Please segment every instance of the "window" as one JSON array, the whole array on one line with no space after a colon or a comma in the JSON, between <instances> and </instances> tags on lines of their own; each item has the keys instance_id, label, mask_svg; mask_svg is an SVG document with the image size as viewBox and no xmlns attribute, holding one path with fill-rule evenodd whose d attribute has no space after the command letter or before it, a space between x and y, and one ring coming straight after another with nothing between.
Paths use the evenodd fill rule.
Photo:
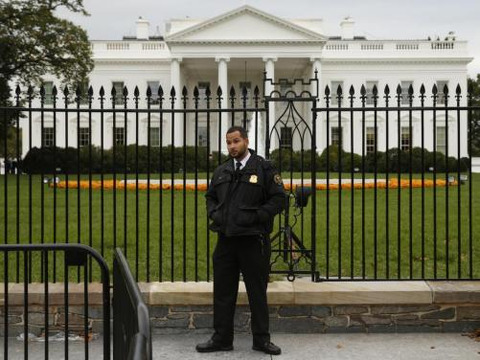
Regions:
<instances>
[{"instance_id":1,"label":"window","mask_svg":"<svg viewBox=\"0 0 480 360\"><path fill-rule=\"evenodd\" d=\"M55 136L53 127L44 127L43 130L42 147L53 147L54 145L54 136Z\"/></svg>"},{"instance_id":2,"label":"window","mask_svg":"<svg viewBox=\"0 0 480 360\"><path fill-rule=\"evenodd\" d=\"M331 145L340 145L340 144L343 139L342 134L343 136L343 128L341 127L332 127L331 130Z\"/></svg>"},{"instance_id":3,"label":"window","mask_svg":"<svg viewBox=\"0 0 480 360\"><path fill-rule=\"evenodd\" d=\"M114 144L117 145L125 145L125 128L121 127L117 127L113 129L114 139Z\"/></svg>"},{"instance_id":4,"label":"window","mask_svg":"<svg viewBox=\"0 0 480 360\"><path fill-rule=\"evenodd\" d=\"M291 148L292 146L292 127L286 127L286 126L279 129L281 130L280 137L280 146L283 148Z\"/></svg>"},{"instance_id":5,"label":"window","mask_svg":"<svg viewBox=\"0 0 480 360\"><path fill-rule=\"evenodd\" d=\"M115 88L116 93L115 100L115 104L117 105L121 105L124 103L123 98L123 94L124 82L112 82L112 87Z\"/></svg>"},{"instance_id":6,"label":"window","mask_svg":"<svg viewBox=\"0 0 480 360\"><path fill-rule=\"evenodd\" d=\"M84 105L89 103L88 95L89 85L89 79L85 79L87 80L82 81L79 85L81 95L80 96L80 104L84 104ZM93 96L92 99L93 101Z\"/></svg>"},{"instance_id":7,"label":"window","mask_svg":"<svg viewBox=\"0 0 480 360\"><path fill-rule=\"evenodd\" d=\"M207 145L207 139L208 139L207 135L208 135L206 126L199 126L198 129L197 138L197 142L199 147L206 147Z\"/></svg>"},{"instance_id":8,"label":"window","mask_svg":"<svg viewBox=\"0 0 480 360\"><path fill-rule=\"evenodd\" d=\"M411 138L410 127L401 127L401 150L409 150L411 147Z\"/></svg>"},{"instance_id":9,"label":"window","mask_svg":"<svg viewBox=\"0 0 480 360\"><path fill-rule=\"evenodd\" d=\"M442 105L444 105L446 101L444 94L444 89L446 85L448 89L448 81L437 81L436 83L438 91L437 96L438 94L437 103L437 104Z\"/></svg>"},{"instance_id":10,"label":"window","mask_svg":"<svg viewBox=\"0 0 480 360\"><path fill-rule=\"evenodd\" d=\"M288 92L293 90L292 87L292 83L291 83L286 79L279 79L280 89L280 93L282 96L286 96Z\"/></svg>"},{"instance_id":11,"label":"window","mask_svg":"<svg viewBox=\"0 0 480 360\"><path fill-rule=\"evenodd\" d=\"M369 105L373 105L374 103L373 92L373 88L376 87L378 91L378 81L367 81L366 84L366 104ZM377 94L377 102L378 100L378 92Z\"/></svg>"},{"instance_id":12,"label":"window","mask_svg":"<svg viewBox=\"0 0 480 360\"><path fill-rule=\"evenodd\" d=\"M337 95L338 87L340 86L342 90L342 96L344 99L345 95L344 86L343 81L332 81L331 84L330 95L331 93L331 105L337 105L338 107L338 99Z\"/></svg>"},{"instance_id":13,"label":"window","mask_svg":"<svg viewBox=\"0 0 480 360\"><path fill-rule=\"evenodd\" d=\"M244 87L245 87L247 91L246 98L246 105L248 108L251 104L252 97L251 86L251 82L248 82L242 81L240 82L239 83L239 100L242 107L243 107L243 91Z\"/></svg>"},{"instance_id":14,"label":"window","mask_svg":"<svg viewBox=\"0 0 480 360\"><path fill-rule=\"evenodd\" d=\"M155 147L159 147L160 145L160 128L158 127L150 127L150 146Z\"/></svg>"},{"instance_id":15,"label":"window","mask_svg":"<svg viewBox=\"0 0 480 360\"><path fill-rule=\"evenodd\" d=\"M206 108L207 101L206 98L206 91L209 87L210 89L210 82L204 81L200 81L199 83L198 81L198 86L199 96L198 101L199 99L198 107L201 108Z\"/></svg>"},{"instance_id":16,"label":"window","mask_svg":"<svg viewBox=\"0 0 480 360\"><path fill-rule=\"evenodd\" d=\"M80 147L91 145L90 144L90 129L87 127L81 127L79 128L78 141Z\"/></svg>"},{"instance_id":17,"label":"window","mask_svg":"<svg viewBox=\"0 0 480 360\"><path fill-rule=\"evenodd\" d=\"M442 126L436 128L436 151L441 153L446 154L446 127Z\"/></svg>"},{"instance_id":18,"label":"window","mask_svg":"<svg viewBox=\"0 0 480 360\"><path fill-rule=\"evenodd\" d=\"M406 105L410 104L409 103L409 97L408 93L410 86L413 86L413 81L401 81L401 87L402 91L401 100L401 104Z\"/></svg>"},{"instance_id":19,"label":"window","mask_svg":"<svg viewBox=\"0 0 480 360\"><path fill-rule=\"evenodd\" d=\"M150 104L159 104L159 99L158 95L159 85L160 85L159 81L148 81L147 84L147 90L149 86L150 87L151 93L151 100Z\"/></svg>"},{"instance_id":20,"label":"window","mask_svg":"<svg viewBox=\"0 0 480 360\"><path fill-rule=\"evenodd\" d=\"M44 82L43 84L45 92L44 99L44 104L47 105L52 105L53 103L53 93L52 95L53 89L53 82L49 81L48 82Z\"/></svg>"},{"instance_id":21,"label":"window","mask_svg":"<svg viewBox=\"0 0 480 360\"><path fill-rule=\"evenodd\" d=\"M376 148L376 134L375 127L367 127L366 130L366 152L367 154L374 153Z\"/></svg>"}]
</instances>

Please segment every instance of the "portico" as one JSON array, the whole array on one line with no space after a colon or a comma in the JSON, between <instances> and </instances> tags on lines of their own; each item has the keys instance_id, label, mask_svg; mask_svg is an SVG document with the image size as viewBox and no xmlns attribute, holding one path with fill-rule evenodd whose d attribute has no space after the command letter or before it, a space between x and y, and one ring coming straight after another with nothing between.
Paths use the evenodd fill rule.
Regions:
<instances>
[{"instance_id":1,"label":"portico","mask_svg":"<svg viewBox=\"0 0 480 360\"><path fill-rule=\"evenodd\" d=\"M321 65L322 49L327 39L321 34L253 8L249 6L244 6L238 9L211 19L192 24L184 29L182 20L172 20L166 27L170 30L165 39L172 56L171 84L177 89L185 86L190 90L196 86L200 89L210 88L213 101L223 109L231 108L230 91L232 87L236 90L237 103L233 103L234 108L243 106L241 97L243 86L247 89L246 107L253 107L253 90L258 86L260 96L270 94L275 88L270 84L263 85L264 76L275 80L280 79L309 78ZM230 124L227 113L222 113L219 124L224 131ZM263 143L265 131L263 122L260 118L258 126L262 137L257 140ZM269 119L275 119L276 107L269 107ZM252 114L247 114L247 127L253 127ZM217 90L219 86L222 91L222 98L217 101ZM212 134L217 134L219 129L215 126L211 128ZM182 134L180 125L174 128L177 134ZM221 151L226 152L225 144L221 144ZM211 143L212 148L217 148L219 144ZM176 107L181 99L177 96ZM210 137L216 140L216 135ZM199 119L200 123L206 119Z\"/></svg>"}]
</instances>

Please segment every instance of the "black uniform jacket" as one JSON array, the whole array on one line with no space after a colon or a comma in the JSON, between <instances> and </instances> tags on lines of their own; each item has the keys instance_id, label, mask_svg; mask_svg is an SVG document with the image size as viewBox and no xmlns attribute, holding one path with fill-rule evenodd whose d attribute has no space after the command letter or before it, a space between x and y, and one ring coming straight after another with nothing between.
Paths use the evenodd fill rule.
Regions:
<instances>
[{"instance_id":1,"label":"black uniform jacket","mask_svg":"<svg viewBox=\"0 0 480 360\"><path fill-rule=\"evenodd\" d=\"M208 216L211 220L210 229L228 236L244 236L264 234L269 234L273 229L273 217L282 211L285 205L285 194L282 181L279 174L270 163L249 149L251 155L244 168L237 175L234 169L233 160L229 159L216 169L206 195Z\"/></svg>"}]
</instances>

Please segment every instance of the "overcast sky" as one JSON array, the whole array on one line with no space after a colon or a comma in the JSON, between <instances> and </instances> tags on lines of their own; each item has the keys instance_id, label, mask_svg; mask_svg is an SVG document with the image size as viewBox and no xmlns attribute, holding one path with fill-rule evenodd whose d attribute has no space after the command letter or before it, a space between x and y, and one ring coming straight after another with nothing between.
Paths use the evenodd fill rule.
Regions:
<instances>
[{"instance_id":1,"label":"overcast sky","mask_svg":"<svg viewBox=\"0 0 480 360\"><path fill-rule=\"evenodd\" d=\"M365 36L369 39L422 39L439 36L443 39L450 31L454 31L458 40L468 40L470 55L475 58L468 68L470 76L475 77L480 71L480 0L302 0L127 0L84 0L85 9L92 15L85 17L67 15L62 11L61 15L67 17L85 28L91 40L109 40L120 39L125 35L135 35L135 20L140 16L150 21L152 36L156 31L157 26L163 36L165 21L172 18L209 18L247 4L282 18L322 18L324 22L324 31L327 36L340 35L339 23L345 16L351 16L355 21L355 36Z\"/></svg>"}]
</instances>

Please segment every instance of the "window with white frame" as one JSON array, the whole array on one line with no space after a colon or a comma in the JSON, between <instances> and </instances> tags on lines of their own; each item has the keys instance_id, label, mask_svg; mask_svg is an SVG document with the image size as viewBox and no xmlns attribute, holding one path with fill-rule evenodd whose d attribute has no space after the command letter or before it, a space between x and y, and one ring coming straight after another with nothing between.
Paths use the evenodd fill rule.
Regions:
<instances>
[{"instance_id":1,"label":"window with white frame","mask_svg":"<svg viewBox=\"0 0 480 360\"><path fill-rule=\"evenodd\" d=\"M411 138L410 127L408 126L404 126L406 127L401 127L401 150L409 150L411 147Z\"/></svg>"},{"instance_id":2,"label":"window with white frame","mask_svg":"<svg viewBox=\"0 0 480 360\"><path fill-rule=\"evenodd\" d=\"M150 88L151 92L150 104L159 104L159 99L158 92L160 84L160 82L158 81L147 81L147 89Z\"/></svg>"},{"instance_id":3,"label":"window with white frame","mask_svg":"<svg viewBox=\"0 0 480 360\"><path fill-rule=\"evenodd\" d=\"M445 86L447 86L448 90L450 90L448 87L448 81L437 81L436 84L438 91L437 104L442 105L444 105L446 101L444 93Z\"/></svg>"},{"instance_id":4,"label":"window with white frame","mask_svg":"<svg viewBox=\"0 0 480 360\"><path fill-rule=\"evenodd\" d=\"M367 154L374 153L376 148L377 134L375 127L366 127L366 152Z\"/></svg>"},{"instance_id":5,"label":"window with white frame","mask_svg":"<svg viewBox=\"0 0 480 360\"><path fill-rule=\"evenodd\" d=\"M86 127L80 127L79 129L78 138L78 142L80 147L86 146L90 145L90 128Z\"/></svg>"},{"instance_id":6,"label":"window with white frame","mask_svg":"<svg viewBox=\"0 0 480 360\"><path fill-rule=\"evenodd\" d=\"M124 82L122 81L115 81L113 82L112 83L112 87L115 88L116 93L115 102L116 105L122 105L124 102L123 98L123 94Z\"/></svg>"},{"instance_id":7,"label":"window with white frame","mask_svg":"<svg viewBox=\"0 0 480 360\"><path fill-rule=\"evenodd\" d=\"M344 85L343 81L332 81L331 84L330 95L331 93L331 104L334 105L338 105L338 98L337 93L339 86L342 90L342 98L345 98L345 92Z\"/></svg>"},{"instance_id":8,"label":"window with white frame","mask_svg":"<svg viewBox=\"0 0 480 360\"><path fill-rule=\"evenodd\" d=\"M201 108L206 108L207 103L206 94L207 89L211 88L210 87L210 82L206 81L199 81L198 84L199 97L198 98L198 107Z\"/></svg>"},{"instance_id":9,"label":"window with white frame","mask_svg":"<svg viewBox=\"0 0 480 360\"><path fill-rule=\"evenodd\" d=\"M365 86L366 90L366 104L369 105L373 105L374 103L373 88L376 87L377 87L377 92L378 90L378 81L367 81ZM378 93L377 94L377 102L378 100Z\"/></svg>"},{"instance_id":10,"label":"window with white frame","mask_svg":"<svg viewBox=\"0 0 480 360\"><path fill-rule=\"evenodd\" d=\"M283 148L291 148L292 146L292 136L293 138L292 131L292 127L289 127L285 126L281 128L280 129L280 146Z\"/></svg>"},{"instance_id":11,"label":"window with white frame","mask_svg":"<svg viewBox=\"0 0 480 360\"><path fill-rule=\"evenodd\" d=\"M125 145L125 128L123 127L114 127L113 130L114 139L113 140L115 145Z\"/></svg>"},{"instance_id":12,"label":"window with white frame","mask_svg":"<svg viewBox=\"0 0 480 360\"><path fill-rule=\"evenodd\" d=\"M80 90L80 99L79 97L80 104L86 105L89 104L89 97L88 93L89 89L89 79L87 78L78 84L78 86Z\"/></svg>"},{"instance_id":13,"label":"window with white frame","mask_svg":"<svg viewBox=\"0 0 480 360\"><path fill-rule=\"evenodd\" d=\"M198 127L197 138L197 143L199 147L206 147L207 145L208 136L207 130L207 126L200 126Z\"/></svg>"},{"instance_id":14,"label":"window with white frame","mask_svg":"<svg viewBox=\"0 0 480 360\"><path fill-rule=\"evenodd\" d=\"M436 151L441 153L446 154L446 127L444 126L438 126L436 129Z\"/></svg>"},{"instance_id":15,"label":"window with white frame","mask_svg":"<svg viewBox=\"0 0 480 360\"><path fill-rule=\"evenodd\" d=\"M331 127L331 145L340 145L342 142L343 144L343 127Z\"/></svg>"},{"instance_id":16,"label":"window with white frame","mask_svg":"<svg viewBox=\"0 0 480 360\"><path fill-rule=\"evenodd\" d=\"M47 105L52 105L53 103L53 87L54 85L52 81L47 81L42 84L44 88L45 93L44 98L44 104Z\"/></svg>"},{"instance_id":17,"label":"window with white frame","mask_svg":"<svg viewBox=\"0 0 480 360\"><path fill-rule=\"evenodd\" d=\"M160 127L156 126L152 126L151 128L150 126L150 146L153 147L159 147L160 145Z\"/></svg>"},{"instance_id":18,"label":"window with white frame","mask_svg":"<svg viewBox=\"0 0 480 360\"><path fill-rule=\"evenodd\" d=\"M54 136L55 136L53 127L45 127L43 128L42 139L42 147L53 147L54 145Z\"/></svg>"},{"instance_id":19,"label":"window with white frame","mask_svg":"<svg viewBox=\"0 0 480 360\"><path fill-rule=\"evenodd\" d=\"M410 86L413 86L413 81L401 81L401 88L402 92L401 97L401 104L406 105L410 104L409 103L409 90Z\"/></svg>"}]
</instances>

